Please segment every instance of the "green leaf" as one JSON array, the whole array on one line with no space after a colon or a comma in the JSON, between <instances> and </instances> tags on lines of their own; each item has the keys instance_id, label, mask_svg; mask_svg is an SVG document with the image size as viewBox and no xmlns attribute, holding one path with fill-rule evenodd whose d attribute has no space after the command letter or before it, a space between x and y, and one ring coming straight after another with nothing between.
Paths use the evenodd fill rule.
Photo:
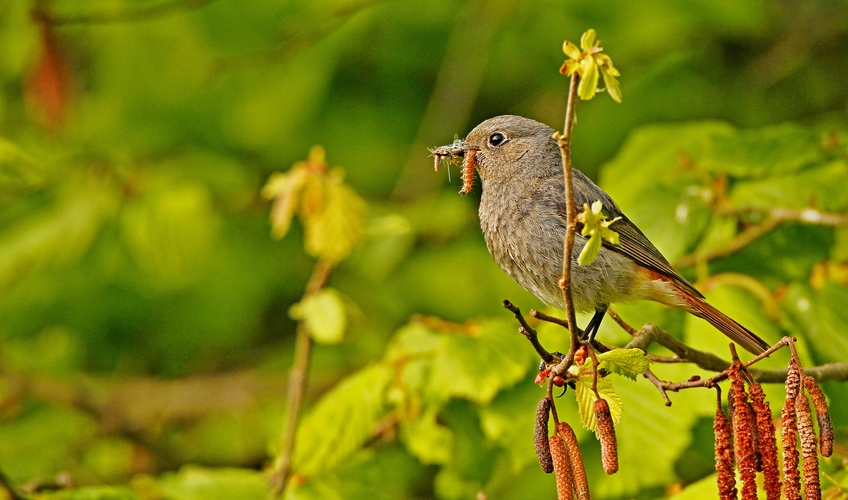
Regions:
<instances>
[{"instance_id":1,"label":"green leaf","mask_svg":"<svg viewBox=\"0 0 848 500\"><path fill-rule=\"evenodd\" d=\"M783 301L784 308L795 327L792 331L800 331L801 335L797 335L804 343L808 344L815 354L815 363L842 362L848 358L848 307L848 288L828 281L822 288L817 290L805 284L795 283L789 286Z\"/></svg>"},{"instance_id":2,"label":"green leaf","mask_svg":"<svg viewBox=\"0 0 848 500\"><path fill-rule=\"evenodd\" d=\"M410 453L425 464L447 464L451 458L451 451L454 447L454 434L449 428L440 424L437 420L440 408L432 406L425 410L419 418L401 423L401 439Z\"/></svg>"},{"instance_id":3,"label":"green leaf","mask_svg":"<svg viewBox=\"0 0 848 500\"><path fill-rule=\"evenodd\" d=\"M563 51L570 59L575 60L579 60L581 57L581 51L575 44L571 42L566 40L563 45Z\"/></svg>"},{"instance_id":4,"label":"green leaf","mask_svg":"<svg viewBox=\"0 0 848 500\"><path fill-rule=\"evenodd\" d=\"M325 198L322 209L305 218L305 244L307 252L316 257L333 262L337 262L345 258L350 252L363 238L365 231L365 221L366 203L349 187L342 182L341 174L332 175L326 183L324 192Z\"/></svg>"},{"instance_id":5,"label":"green leaf","mask_svg":"<svg viewBox=\"0 0 848 500\"><path fill-rule=\"evenodd\" d=\"M177 472L164 474L158 483L161 489L161 498L167 498L173 500L229 500L233 499L248 500L266 500L269 489L267 476L261 471L250 469L224 468L211 469L193 465L186 465Z\"/></svg>"},{"instance_id":6,"label":"green leaf","mask_svg":"<svg viewBox=\"0 0 848 500\"><path fill-rule=\"evenodd\" d=\"M825 211L843 211L848 205L848 190L844 189L848 182L848 163L841 160L823 165L812 167L794 173L738 182L729 193L736 206L762 208L781 207L803 209L812 206Z\"/></svg>"},{"instance_id":7,"label":"green leaf","mask_svg":"<svg viewBox=\"0 0 848 500\"><path fill-rule=\"evenodd\" d=\"M647 357L646 353L640 349L633 348L631 349L616 349L597 355L599 368L606 370L611 373L622 375L635 381L649 366L651 362Z\"/></svg>"},{"instance_id":8,"label":"green leaf","mask_svg":"<svg viewBox=\"0 0 848 500\"><path fill-rule=\"evenodd\" d=\"M292 219L297 207L300 193L308 177L306 168L296 166L286 173L273 173L261 190L261 194L265 198L273 201L270 216L272 227L272 237L279 239L283 238L288 232Z\"/></svg>"},{"instance_id":9,"label":"green leaf","mask_svg":"<svg viewBox=\"0 0 848 500\"><path fill-rule=\"evenodd\" d=\"M204 185L196 184L174 185L164 180L165 186L126 204L121 215L121 232L122 240L135 262L161 283L172 283L180 285L196 278L215 241L220 222L214 208L210 193Z\"/></svg>"},{"instance_id":10,"label":"green leaf","mask_svg":"<svg viewBox=\"0 0 848 500\"><path fill-rule=\"evenodd\" d=\"M532 445L535 419L534 409L541 398L545 396L545 390L526 380L500 392L488 406L477 407L480 418L480 426L487 440L504 448L509 458L510 470L514 473L520 472L524 467L536 463L537 459ZM566 398L557 399L557 413L561 421L575 422L579 420L577 405ZM575 430L578 440L586 437L589 433L578 426ZM554 428L552 422L549 427Z\"/></svg>"},{"instance_id":11,"label":"green leaf","mask_svg":"<svg viewBox=\"0 0 848 500\"><path fill-rule=\"evenodd\" d=\"M622 103L622 92L618 80L609 69L600 65L600 69L606 89L612 99L618 103Z\"/></svg>"},{"instance_id":12,"label":"green leaf","mask_svg":"<svg viewBox=\"0 0 848 500\"><path fill-rule=\"evenodd\" d=\"M442 393L448 397L462 397L481 404L488 404L500 390L521 380L528 371L535 353L524 337L516 332L515 325L508 321L487 321L470 327L463 332L445 334L444 343L437 351L433 361L431 385L433 391Z\"/></svg>"},{"instance_id":13,"label":"green leaf","mask_svg":"<svg viewBox=\"0 0 848 500\"><path fill-rule=\"evenodd\" d=\"M30 187L36 187L42 184L45 180L44 167L28 154L16 145L0 137L0 188L4 192Z\"/></svg>"},{"instance_id":14,"label":"green leaf","mask_svg":"<svg viewBox=\"0 0 848 500\"><path fill-rule=\"evenodd\" d=\"M578 215L578 219L583 225L581 235L590 237L579 254L578 261L579 265L587 265L592 263L599 253L602 243L602 239L607 241L612 244L618 244L619 240L619 234L608 227L620 219L620 216L608 221L608 217L602 213L603 205L601 201L594 201L591 208L585 203L582 212Z\"/></svg>"},{"instance_id":15,"label":"green leaf","mask_svg":"<svg viewBox=\"0 0 848 500\"><path fill-rule=\"evenodd\" d=\"M33 272L64 267L77 262L89 251L107 218L115 211L118 201L118 193L108 187L86 182L69 182L65 189L59 194L55 206L17 221L10 227L5 227L0 240L0 291L10 287Z\"/></svg>"},{"instance_id":16,"label":"green leaf","mask_svg":"<svg viewBox=\"0 0 848 500\"><path fill-rule=\"evenodd\" d=\"M580 375L576 381L575 394L582 424L586 428L597 433L597 426L594 411L594 403L597 398L593 389L594 375L591 370L592 360L587 360L580 371ZM622 405L620 400L614 389L612 382L606 377L599 376L597 380L597 390L601 397L606 400L609 405L613 421L616 425L620 420L622 411Z\"/></svg>"},{"instance_id":17,"label":"green leaf","mask_svg":"<svg viewBox=\"0 0 848 500\"><path fill-rule=\"evenodd\" d=\"M699 418L712 416L715 411L715 399L699 391L684 391L670 394L674 406L666 407L656 388L646 380L640 380L636 383L620 383L617 387L617 393L626 411L616 428L620 469L617 474L605 477L593 489L593 494L601 498L633 498L646 488L669 484L676 477L675 470L681 454L690 444L692 437L691 429ZM653 369L661 380L685 380L698 371L689 365L680 364L660 366L656 363ZM594 465L597 474L603 474L602 469ZM644 467L647 458L650 462L650 467Z\"/></svg>"},{"instance_id":18,"label":"green leaf","mask_svg":"<svg viewBox=\"0 0 848 500\"><path fill-rule=\"evenodd\" d=\"M347 325L347 316L343 299L337 291L331 288L325 288L315 294L308 296L302 301L291 306L289 314L293 319L304 322L312 338L317 342L325 344L332 344L341 342Z\"/></svg>"},{"instance_id":19,"label":"green leaf","mask_svg":"<svg viewBox=\"0 0 848 500\"><path fill-rule=\"evenodd\" d=\"M592 263L598 255L602 246L602 239L598 233L595 233L590 236L580 253L578 257L578 265L588 265Z\"/></svg>"},{"instance_id":20,"label":"green leaf","mask_svg":"<svg viewBox=\"0 0 848 500\"><path fill-rule=\"evenodd\" d=\"M385 415L386 390L392 376L392 369L382 363L364 368L344 379L334 388L326 393L303 420L298 428L294 458L294 469L299 473L307 476L332 468L356 451L374 435L376 423Z\"/></svg>"},{"instance_id":21,"label":"green leaf","mask_svg":"<svg viewBox=\"0 0 848 500\"><path fill-rule=\"evenodd\" d=\"M783 175L799 171L805 167L824 161L824 153L818 143L818 135L809 129L795 124L784 124L775 126L754 129L740 130L733 134L711 136L712 145L708 153L701 159L703 166L715 172L721 172L736 177L769 177Z\"/></svg>"},{"instance_id":22,"label":"green leaf","mask_svg":"<svg viewBox=\"0 0 848 500\"><path fill-rule=\"evenodd\" d=\"M596 31L593 29L588 29L581 37L581 48L584 52L589 50L595 45L596 37Z\"/></svg>"}]
</instances>

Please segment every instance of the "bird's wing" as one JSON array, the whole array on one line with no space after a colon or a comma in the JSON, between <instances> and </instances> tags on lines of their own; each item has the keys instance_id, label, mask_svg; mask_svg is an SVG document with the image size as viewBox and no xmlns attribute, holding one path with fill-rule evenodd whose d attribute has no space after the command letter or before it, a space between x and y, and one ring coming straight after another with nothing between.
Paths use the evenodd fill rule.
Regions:
<instances>
[{"instance_id":1,"label":"bird's wing","mask_svg":"<svg viewBox=\"0 0 848 500\"><path fill-rule=\"evenodd\" d=\"M671 279L698 297L703 298L703 295L674 269L660 252L648 239L635 224L622 215L619 220L610 225L610 228L619 234L619 244L613 244L603 241L604 247L633 259L637 264L657 272Z\"/></svg>"},{"instance_id":2,"label":"bird's wing","mask_svg":"<svg viewBox=\"0 0 848 500\"><path fill-rule=\"evenodd\" d=\"M626 217L611 197L581 172L573 167L572 171L575 185L574 194L575 202L578 212L584 205L591 206L594 201L599 200L603 205L602 212L611 220L617 217L621 219L611 224L609 228L619 233L619 243L615 245L603 241L604 247L621 254L633 260L639 265L657 272L675 282L682 288L691 292L697 297L704 298L702 294L675 270L660 252L641 231L637 226ZM556 199L557 210L564 224L567 219L564 199ZM582 224L578 223L578 233L582 228ZM563 182L560 177L559 182Z\"/></svg>"}]
</instances>

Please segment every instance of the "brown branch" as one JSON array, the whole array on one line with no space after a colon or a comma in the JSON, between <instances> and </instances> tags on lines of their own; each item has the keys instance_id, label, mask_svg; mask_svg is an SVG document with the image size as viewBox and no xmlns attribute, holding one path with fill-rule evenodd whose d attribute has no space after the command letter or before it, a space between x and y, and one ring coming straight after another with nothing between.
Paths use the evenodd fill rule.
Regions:
<instances>
[{"instance_id":1,"label":"brown branch","mask_svg":"<svg viewBox=\"0 0 848 500\"><path fill-rule=\"evenodd\" d=\"M519 322L521 326L519 330L521 334L525 336L531 343L538 354L545 363L551 363L555 360L554 356L543 347L539 342L537 332L528 325L519 308L511 303L509 300L503 300L503 307L511 311L515 317Z\"/></svg>"},{"instance_id":2,"label":"brown branch","mask_svg":"<svg viewBox=\"0 0 848 500\"><path fill-rule=\"evenodd\" d=\"M556 374L564 374L572 363L580 341L572 297L571 276L572 252L576 229L576 208L574 199L573 186L571 152L570 148L575 114L575 107L579 77L576 71L571 75L563 134L555 134L561 155L564 175L564 192L566 207L566 231L563 248L563 264L562 275L559 281L563 296L563 305L568 325L571 342L570 350L554 370Z\"/></svg>"},{"instance_id":3,"label":"brown branch","mask_svg":"<svg viewBox=\"0 0 848 500\"><path fill-rule=\"evenodd\" d=\"M681 257L674 262L673 267L678 268L690 267L699 263L706 262L718 258L727 256L740 250L762 236L770 232L780 224L780 221L774 218L769 218L762 222L748 227L721 247L710 250L695 252Z\"/></svg>"},{"instance_id":4,"label":"brown branch","mask_svg":"<svg viewBox=\"0 0 848 500\"><path fill-rule=\"evenodd\" d=\"M85 24L90 25L141 21L169 15L173 13L192 10L213 2L215 0L177 0L159 3L141 8L71 15L72 14L62 15L51 12L47 6L48 2L41 0L31 12L32 17L43 23L53 26L63 26Z\"/></svg>"},{"instance_id":5,"label":"brown branch","mask_svg":"<svg viewBox=\"0 0 848 500\"><path fill-rule=\"evenodd\" d=\"M271 486L270 498L280 498L284 492L292 469L292 459L300 410L306 386L306 379L310 359L311 343L310 332L303 321L298 324L293 365L290 373L287 394L287 416L280 453L275 461L274 466L269 478ZM317 293L325 286L334 265L327 261L319 261L314 268L312 275L306 287L304 298L308 297Z\"/></svg>"},{"instance_id":6,"label":"brown branch","mask_svg":"<svg viewBox=\"0 0 848 500\"><path fill-rule=\"evenodd\" d=\"M728 378L728 370L726 369L711 378L691 380L685 382L675 383L663 383L663 387L668 391L672 391L676 392L683 389L698 387L703 387L712 388L719 382ZM788 345L791 348L794 344L794 338L790 337L784 337L770 348L748 361L741 364L741 368L746 368L764 359L780 349ZM732 353L735 353L735 344L730 344Z\"/></svg>"},{"instance_id":7,"label":"brown branch","mask_svg":"<svg viewBox=\"0 0 848 500\"><path fill-rule=\"evenodd\" d=\"M770 232L783 222L799 222L813 225L834 226L848 226L848 216L840 214L824 212L811 208L807 208L799 210L782 207L774 207L767 210L764 220L757 224L749 226L734 238L718 248L701 252L695 252L681 257L674 263L674 267L688 267L732 254L740 250L762 236ZM717 213L724 215L737 215L762 212L759 210L748 208L734 209L717 210Z\"/></svg>"},{"instance_id":8,"label":"brown branch","mask_svg":"<svg viewBox=\"0 0 848 500\"><path fill-rule=\"evenodd\" d=\"M731 365L729 362L711 353L694 349L688 346L653 324L646 324L626 347L628 348L635 347L645 350L650 343L655 342L671 351L679 357L697 365L705 370L714 371L722 371Z\"/></svg>"},{"instance_id":9,"label":"brown branch","mask_svg":"<svg viewBox=\"0 0 848 500\"><path fill-rule=\"evenodd\" d=\"M663 385L663 381L660 380L650 369L646 369L643 373L643 376L652 382L657 388L661 395L664 401L664 406L671 406L672 403Z\"/></svg>"},{"instance_id":10,"label":"brown branch","mask_svg":"<svg viewBox=\"0 0 848 500\"><path fill-rule=\"evenodd\" d=\"M638 348L644 351L652 343L656 343L674 352L676 356L670 357L648 356L652 361L668 363L691 363L705 370L719 372L716 376L706 379L696 379L676 383L660 380L647 372L643 375L654 383L667 405L671 404L667 394L668 390L676 392L683 389L699 387L712 387L726 378L730 362L710 353L693 349L673 337L666 332L652 324L647 324L640 330L636 331L634 338L625 348ZM830 363L807 369L806 373L819 381L848 381L848 365L841 363ZM787 369L763 370L750 369L749 372L756 381L762 383L784 383L786 379ZM794 347L794 340L790 337L786 337L766 351L741 365L746 369L785 346Z\"/></svg>"},{"instance_id":11,"label":"brown branch","mask_svg":"<svg viewBox=\"0 0 848 500\"><path fill-rule=\"evenodd\" d=\"M607 313L618 325L632 336L635 336L638 330L637 330L627 323L612 309L608 307Z\"/></svg>"}]
</instances>

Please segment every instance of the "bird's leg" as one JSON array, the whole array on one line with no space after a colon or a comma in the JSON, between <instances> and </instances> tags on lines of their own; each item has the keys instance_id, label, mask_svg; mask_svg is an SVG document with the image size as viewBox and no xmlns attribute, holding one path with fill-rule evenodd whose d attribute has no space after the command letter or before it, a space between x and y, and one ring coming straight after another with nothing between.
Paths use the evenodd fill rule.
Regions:
<instances>
[{"instance_id":1,"label":"bird's leg","mask_svg":"<svg viewBox=\"0 0 848 500\"><path fill-rule=\"evenodd\" d=\"M591 342L596 334L605 315L607 307L603 306L602 308L597 309L595 313L587 325L582 336L581 340Z\"/></svg>"}]
</instances>

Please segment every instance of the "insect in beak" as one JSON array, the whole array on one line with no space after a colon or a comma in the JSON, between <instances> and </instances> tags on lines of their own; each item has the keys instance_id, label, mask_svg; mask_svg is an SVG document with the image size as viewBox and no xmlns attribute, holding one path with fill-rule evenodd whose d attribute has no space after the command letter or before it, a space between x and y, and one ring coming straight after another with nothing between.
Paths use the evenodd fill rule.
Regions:
<instances>
[{"instance_id":1,"label":"insect in beak","mask_svg":"<svg viewBox=\"0 0 848 500\"><path fill-rule=\"evenodd\" d=\"M460 163L459 159L461 156L462 187L458 194L465 195L470 192L472 187L474 170L476 163L476 155L480 148L468 145L465 141L459 140L455 140L452 144L438 147L431 150L431 153L434 158L434 167L437 172L443 158L448 158L450 163Z\"/></svg>"}]
</instances>

